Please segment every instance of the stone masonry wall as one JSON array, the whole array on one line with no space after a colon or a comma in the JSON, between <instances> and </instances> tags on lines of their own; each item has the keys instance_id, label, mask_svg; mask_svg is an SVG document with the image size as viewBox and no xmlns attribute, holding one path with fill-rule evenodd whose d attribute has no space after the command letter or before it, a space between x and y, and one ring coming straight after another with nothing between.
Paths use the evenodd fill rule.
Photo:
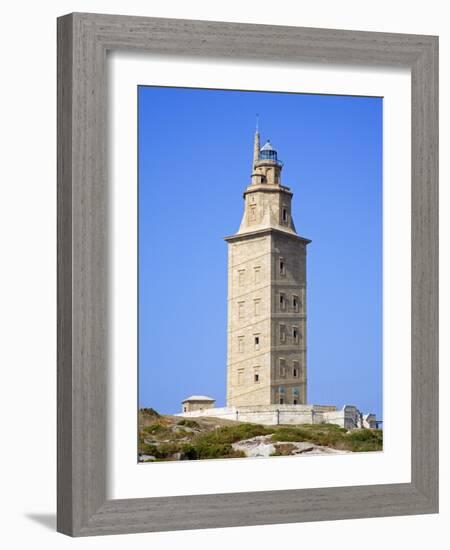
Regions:
<instances>
[{"instance_id":1,"label":"stone masonry wall","mask_svg":"<svg viewBox=\"0 0 450 550\"><path fill-rule=\"evenodd\" d=\"M293 424L314 424L329 423L336 424L347 429L363 428L376 428L375 417L371 415L363 415L355 406L346 406L339 410L330 406L306 405L271 405L267 406L243 407L226 407L183 413L176 415L189 418L202 417L212 417L243 422L247 422L266 425Z\"/></svg>"}]
</instances>

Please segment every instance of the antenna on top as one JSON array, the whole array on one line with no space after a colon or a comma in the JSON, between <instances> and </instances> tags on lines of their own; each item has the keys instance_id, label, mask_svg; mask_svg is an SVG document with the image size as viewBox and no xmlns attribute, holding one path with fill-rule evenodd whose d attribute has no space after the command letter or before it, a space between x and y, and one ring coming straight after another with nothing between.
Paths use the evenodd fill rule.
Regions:
<instances>
[{"instance_id":1,"label":"antenna on top","mask_svg":"<svg viewBox=\"0 0 450 550\"><path fill-rule=\"evenodd\" d=\"M259 116L260 115L256 114L256 128L254 138L253 159L253 170L255 169L255 165L258 160L259 160L260 150L260 145L259 124Z\"/></svg>"}]
</instances>

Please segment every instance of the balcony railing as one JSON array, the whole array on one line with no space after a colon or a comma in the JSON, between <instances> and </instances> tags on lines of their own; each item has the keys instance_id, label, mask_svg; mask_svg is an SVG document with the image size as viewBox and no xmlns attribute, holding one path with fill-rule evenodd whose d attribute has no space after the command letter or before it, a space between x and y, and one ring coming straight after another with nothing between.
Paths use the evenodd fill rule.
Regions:
<instances>
[{"instance_id":1,"label":"balcony railing","mask_svg":"<svg viewBox=\"0 0 450 550\"><path fill-rule=\"evenodd\" d=\"M257 166L259 162L263 163L267 163L268 162L272 164L272 163L281 167L283 167L284 163L280 160L276 158L264 158L260 157L256 162L256 164Z\"/></svg>"}]
</instances>

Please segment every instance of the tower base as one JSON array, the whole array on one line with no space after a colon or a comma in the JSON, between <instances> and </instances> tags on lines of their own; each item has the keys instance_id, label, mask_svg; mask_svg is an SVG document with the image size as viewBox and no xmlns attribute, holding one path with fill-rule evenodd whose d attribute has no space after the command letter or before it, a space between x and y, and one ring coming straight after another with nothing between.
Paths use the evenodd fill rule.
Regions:
<instances>
[{"instance_id":1,"label":"tower base","mask_svg":"<svg viewBox=\"0 0 450 550\"><path fill-rule=\"evenodd\" d=\"M266 425L279 425L316 424L331 423L350 430L360 428L378 428L375 414L362 414L355 406L347 405L338 410L336 406L310 405L262 405L256 406L210 408L182 413L175 415L187 418L204 417L210 417Z\"/></svg>"},{"instance_id":2,"label":"tower base","mask_svg":"<svg viewBox=\"0 0 450 550\"><path fill-rule=\"evenodd\" d=\"M377 428L378 423L374 414L364 414L352 405L346 405L341 409L331 405L258 405L260 406L236 407L221 407L181 413L176 415L188 418L194 418L204 416L242 422L249 422L253 424L262 424L266 426L275 426L279 424L336 424L341 427L350 430L358 428Z\"/></svg>"}]
</instances>

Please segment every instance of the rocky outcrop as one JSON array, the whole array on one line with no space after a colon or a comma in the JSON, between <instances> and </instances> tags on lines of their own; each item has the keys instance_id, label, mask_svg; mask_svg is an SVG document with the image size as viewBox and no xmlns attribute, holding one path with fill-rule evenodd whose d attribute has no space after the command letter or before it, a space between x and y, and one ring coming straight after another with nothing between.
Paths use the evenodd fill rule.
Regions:
<instances>
[{"instance_id":1,"label":"rocky outcrop","mask_svg":"<svg viewBox=\"0 0 450 550\"><path fill-rule=\"evenodd\" d=\"M240 451L244 453L246 457L257 457L284 456L315 455L332 454L346 454L351 452L325 446L321 446L307 442L277 442L272 440L272 435L267 435L263 436L258 436L232 444L234 451Z\"/></svg>"}]
</instances>

